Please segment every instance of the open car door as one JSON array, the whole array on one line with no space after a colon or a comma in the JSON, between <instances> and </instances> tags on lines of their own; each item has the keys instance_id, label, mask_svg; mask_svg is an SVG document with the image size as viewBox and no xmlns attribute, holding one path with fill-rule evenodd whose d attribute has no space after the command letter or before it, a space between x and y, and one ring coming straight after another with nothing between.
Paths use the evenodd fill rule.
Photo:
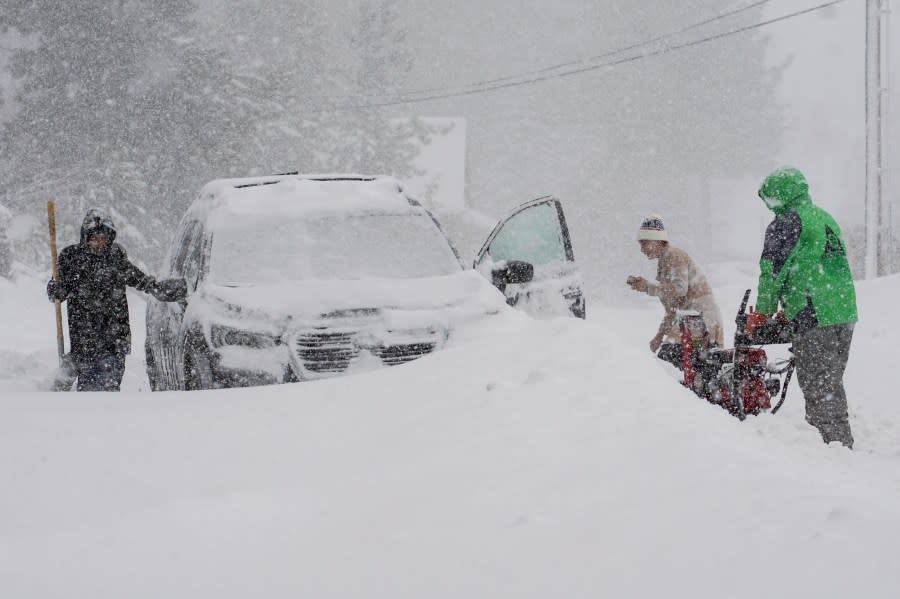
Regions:
<instances>
[{"instance_id":1,"label":"open car door","mask_svg":"<svg viewBox=\"0 0 900 599\"><path fill-rule=\"evenodd\" d=\"M476 256L474 268L488 278L505 296L509 305L522 309L537 317L546 317L570 315L585 319L585 306L582 277L575 263L569 232L560 201L551 195L528 202L518 207L495 227Z\"/></svg>"}]
</instances>

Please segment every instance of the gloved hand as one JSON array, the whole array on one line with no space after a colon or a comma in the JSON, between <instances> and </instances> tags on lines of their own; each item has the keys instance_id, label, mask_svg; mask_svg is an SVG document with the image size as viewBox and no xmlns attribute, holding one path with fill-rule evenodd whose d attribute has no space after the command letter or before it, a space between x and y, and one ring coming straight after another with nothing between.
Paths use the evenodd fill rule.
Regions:
<instances>
[{"instance_id":1,"label":"gloved hand","mask_svg":"<svg viewBox=\"0 0 900 599\"><path fill-rule=\"evenodd\" d=\"M652 352L655 353L658 351L662 343L664 336L663 332L659 332L653 337L649 343L649 346Z\"/></svg>"},{"instance_id":2,"label":"gloved hand","mask_svg":"<svg viewBox=\"0 0 900 599\"><path fill-rule=\"evenodd\" d=\"M64 301L66 298L66 294L65 290L60 282L51 279L48 283L47 288L47 292L48 298L51 302L56 301Z\"/></svg>"},{"instance_id":3,"label":"gloved hand","mask_svg":"<svg viewBox=\"0 0 900 599\"><path fill-rule=\"evenodd\" d=\"M187 295L187 286L184 279L169 279L156 282L152 287L152 293L158 300L168 302L176 301L184 299Z\"/></svg>"},{"instance_id":4,"label":"gloved hand","mask_svg":"<svg viewBox=\"0 0 900 599\"><path fill-rule=\"evenodd\" d=\"M768 316L759 312L750 312L746 322L745 331L748 336L752 337L754 332L757 328L768 320Z\"/></svg>"},{"instance_id":5,"label":"gloved hand","mask_svg":"<svg viewBox=\"0 0 900 599\"><path fill-rule=\"evenodd\" d=\"M627 278L626 282L634 291L647 293L648 288L648 283L644 277L632 275Z\"/></svg>"}]
</instances>

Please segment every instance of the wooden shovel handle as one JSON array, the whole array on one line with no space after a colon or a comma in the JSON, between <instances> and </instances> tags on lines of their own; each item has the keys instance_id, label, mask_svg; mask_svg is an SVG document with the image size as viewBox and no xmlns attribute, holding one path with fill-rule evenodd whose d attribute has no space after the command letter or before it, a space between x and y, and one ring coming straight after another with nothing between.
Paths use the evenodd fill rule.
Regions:
<instances>
[{"instance_id":1,"label":"wooden shovel handle","mask_svg":"<svg viewBox=\"0 0 900 599\"><path fill-rule=\"evenodd\" d=\"M53 281L59 283L60 280L59 275L56 238L55 203L51 199L47 204L51 259L52 277ZM55 310L58 353L61 365L62 365L64 354L64 341L62 319L61 300L55 300Z\"/></svg>"}]
</instances>

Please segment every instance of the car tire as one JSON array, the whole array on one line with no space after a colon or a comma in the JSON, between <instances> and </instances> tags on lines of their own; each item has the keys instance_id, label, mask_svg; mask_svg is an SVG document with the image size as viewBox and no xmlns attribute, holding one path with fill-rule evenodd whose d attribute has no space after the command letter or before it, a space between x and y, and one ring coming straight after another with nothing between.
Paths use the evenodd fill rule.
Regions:
<instances>
[{"instance_id":1,"label":"car tire","mask_svg":"<svg viewBox=\"0 0 900 599\"><path fill-rule=\"evenodd\" d=\"M574 316L581 319L586 319L586 302L582 294L577 302L573 304L571 308Z\"/></svg>"},{"instance_id":2,"label":"car tire","mask_svg":"<svg viewBox=\"0 0 900 599\"><path fill-rule=\"evenodd\" d=\"M212 389L220 387L214 376L209 351L204 341L193 338L186 345L184 355L184 390L195 390Z\"/></svg>"}]
</instances>

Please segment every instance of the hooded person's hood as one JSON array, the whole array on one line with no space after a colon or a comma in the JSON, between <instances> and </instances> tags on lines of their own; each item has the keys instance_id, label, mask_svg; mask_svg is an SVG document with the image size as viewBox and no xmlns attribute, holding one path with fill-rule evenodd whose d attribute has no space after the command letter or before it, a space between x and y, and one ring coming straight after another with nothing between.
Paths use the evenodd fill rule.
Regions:
<instances>
[{"instance_id":1,"label":"hooded person's hood","mask_svg":"<svg viewBox=\"0 0 900 599\"><path fill-rule=\"evenodd\" d=\"M793 167L783 167L776 170L766 177L759 189L758 194L767 206L771 210L778 216L811 201L808 191L808 184L802 172Z\"/></svg>"},{"instance_id":2,"label":"hooded person's hood","mask_svg":"<svg viewBox=\"0 0 900 599\"><path fill-rule=\"evenodd\" d=\"M116 235L116 229L111 219L98 209L92 208L87 213L82 223L80 235L80 241L82 245L86 244L90 233L101 230L107 234L109 238L109 244L111 245L115 239Z\"/></svg>"}]
</instances>

